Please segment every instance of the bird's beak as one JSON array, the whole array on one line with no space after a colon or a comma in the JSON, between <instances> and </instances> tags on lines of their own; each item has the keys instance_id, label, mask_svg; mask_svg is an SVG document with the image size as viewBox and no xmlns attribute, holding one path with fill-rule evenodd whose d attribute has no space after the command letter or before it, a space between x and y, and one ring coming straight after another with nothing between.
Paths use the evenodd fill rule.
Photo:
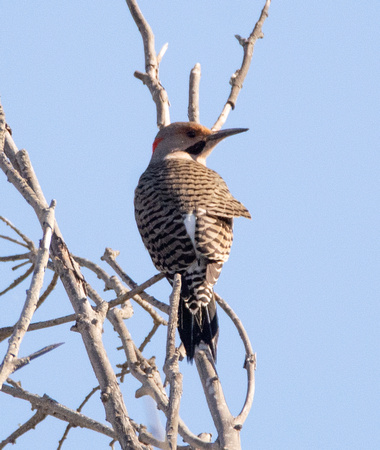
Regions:
<instances>
[{"instance_id":1,"label":"bird's beak","mask_svg":"<svg viewBox=\"0 0 380 450\"><path fill-rule=\"evenodd\" d=\"M216 141L216 143L222 140L227 137L244 132L248 131L248 128L232 128L230 129L220 130L215 132L211 134L207 137L207 141Z\"/></svg>"},{"instance_id":2,"label":"bird's beak","mask_svg":"<svg viewBox=\"0 0 380 450\"><path fill-rule=\"evenodd\" d=\"M197 156L193 158L201 164L206 165L206 159L219 142L225 138L236 134L244 132L248 130L247 128L234 128L230 129L221 130L211 133L201 141L197 145L204 143L200 151L196 153Z\"/></svg>"}]
</instances>

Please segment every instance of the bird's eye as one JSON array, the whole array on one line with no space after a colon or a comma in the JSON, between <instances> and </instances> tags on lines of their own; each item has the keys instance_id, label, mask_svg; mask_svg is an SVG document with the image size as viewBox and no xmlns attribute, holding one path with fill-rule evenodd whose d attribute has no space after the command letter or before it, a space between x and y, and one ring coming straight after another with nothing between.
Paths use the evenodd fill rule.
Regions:
<instances>
[{"instance_id":1,"label":"bird's eye","mask_svg":"<svg viewBox=\"0 0 380 450\"><path fill-rule=\"evenodd\" d=\"M187 132L187 136L191 138L194 138L196 136L196 132L193 130L191 130Z\"/></svg>"}]
</instances>

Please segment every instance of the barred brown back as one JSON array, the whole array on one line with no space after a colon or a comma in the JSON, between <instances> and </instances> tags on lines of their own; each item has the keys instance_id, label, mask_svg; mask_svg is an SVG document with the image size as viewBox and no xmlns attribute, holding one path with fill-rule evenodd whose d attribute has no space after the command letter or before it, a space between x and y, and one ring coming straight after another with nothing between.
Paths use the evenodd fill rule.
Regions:
<instances>
[{"instance_id":1,"label":"barred brown back","mask_svg":"<svg viewBox=\"0 0 380 450\"><path fill-rule=\"evenodd\" d=\"M233 217L241 216L250 218L250 214L244 206L231 195L225 182L216 172L195 161L179 159L166 159L155 164L151 163L140 179L135 192L135 215L140 234L156 268L167 275L170 282L176 272L181 274L183 286L181 296L185 306L202 328L204 309L213 299L213 286L217 280L223 264L228 258L232 244L233 234L232 229ZM191 236L185 224L185 217L194 215L194 232Z\"/></svg>"}]
</instances>

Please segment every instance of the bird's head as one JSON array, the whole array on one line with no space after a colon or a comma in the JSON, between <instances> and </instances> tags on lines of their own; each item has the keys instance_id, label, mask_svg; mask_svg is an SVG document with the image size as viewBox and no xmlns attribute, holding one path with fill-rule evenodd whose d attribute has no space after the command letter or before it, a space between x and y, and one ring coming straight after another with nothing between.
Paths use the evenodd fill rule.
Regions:
<instances>
[{"instance_id":1,"label":"bird's head","mask_svg":"<svg viewBox=\"0 0 380 450\"><path fill-rule=\"evenodd\" d=\"M204 165L207 157L219 142L225 138L232 135L247 131L249 129L243 128L236 128L217 131L213 131L195 122L175 122L161 129L158 133L153 144L153 152L151 162L158 162L166 159L173 158L192 159Z\"/></svg>"}]
</instances>

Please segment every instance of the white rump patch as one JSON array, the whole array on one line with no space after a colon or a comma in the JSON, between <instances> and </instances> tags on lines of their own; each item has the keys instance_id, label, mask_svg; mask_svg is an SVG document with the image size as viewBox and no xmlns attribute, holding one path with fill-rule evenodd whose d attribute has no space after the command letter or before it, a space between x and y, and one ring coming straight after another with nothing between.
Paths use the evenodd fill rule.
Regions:
<instances>
[{"instance_id":1,"label":"white rump patch","mask_svg":"<svg viewBox=\"0 0 380 450\"><path fill-rule=\"evenodd\" d=\"M195 232L196 222L196 218L195 214L191 213L192 214L187 214L184 218L184 224L187 232L191 240L194 247L195 248L196 247L195 242Z\"/></svg>"}]
</instances>

